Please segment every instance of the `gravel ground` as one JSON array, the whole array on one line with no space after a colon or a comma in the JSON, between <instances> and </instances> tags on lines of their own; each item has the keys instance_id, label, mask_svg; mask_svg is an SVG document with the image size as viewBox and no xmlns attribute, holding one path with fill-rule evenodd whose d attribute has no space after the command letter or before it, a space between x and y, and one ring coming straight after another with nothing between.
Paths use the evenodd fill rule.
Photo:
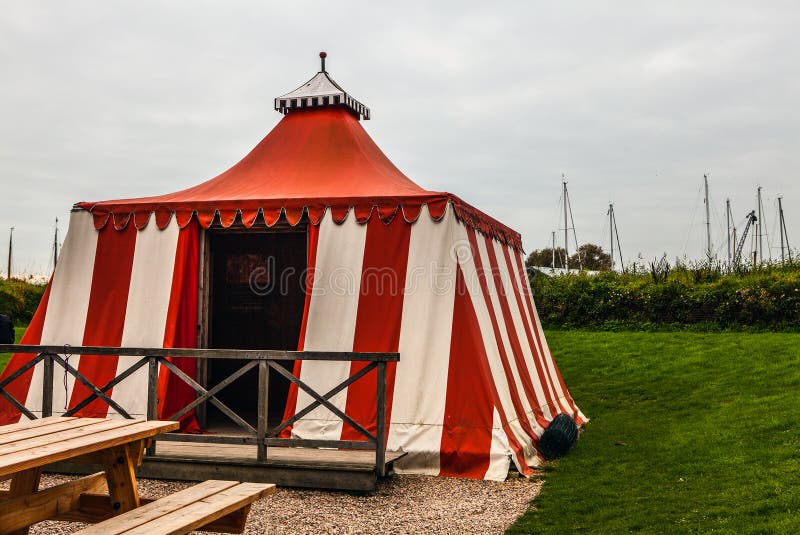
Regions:
<instances>
[{"instance_id":1,"label":"gravel ground","mask_svg":"<svg viewBox=\"0 0 800 535\"><path fill-rule=\"evenodd\" d=\"M451 478L404 475L395 475L372 494L359 494L340 492L279 488L276 493L254 504L248 518L246 534L358 534L379 533L402 534L464 534L468 533L485 534L503 533L525 509L541 488L541 481L512 475L506 482L477 481ZM139 484L141 496L157 498L187 487L191 483L140 479ZM43 522L31 528L30 533L38 535L69 533L81 527L77 523ZM42 487L51 486L71 478L64 476L48 476L43 476Z\"/></svg>"}]
</instances>

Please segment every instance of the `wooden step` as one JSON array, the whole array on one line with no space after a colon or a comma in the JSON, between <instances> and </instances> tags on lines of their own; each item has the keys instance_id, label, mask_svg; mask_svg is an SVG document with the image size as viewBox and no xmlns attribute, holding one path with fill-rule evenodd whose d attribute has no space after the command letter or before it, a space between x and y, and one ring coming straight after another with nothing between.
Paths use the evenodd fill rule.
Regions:
<instances>
[{"instance_id":1,"label":"wooden step","mask_svg":"<svg viewBox=\"0 0 800 535\"><path fill-rule=\"evenodd\" d=\"M151 535L184 534L199 529L220 518L241 509L249 507L253 502L275 491L275 485L263 483L241 483L229 481L210 480L152 502L120 515L77 532L82 535ZM243 532L244 521L240 527Z\"/></svg>"}]
</instances>

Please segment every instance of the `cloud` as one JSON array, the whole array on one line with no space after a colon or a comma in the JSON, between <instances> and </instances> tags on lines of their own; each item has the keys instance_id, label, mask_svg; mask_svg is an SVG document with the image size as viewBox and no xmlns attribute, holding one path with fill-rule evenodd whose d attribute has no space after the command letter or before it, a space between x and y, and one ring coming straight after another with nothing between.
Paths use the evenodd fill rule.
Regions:
<instances>
[{"instance_id":1,"label":"cloud","mask_svg":"<svg viewBox=\"0 0 800 535\"><path fill-rule=\"evenodd\" d=\"M6 6L0 15L0 65L5 76L0 87L0 237L15 225L17 271L47 272L54 217L65 222L73 202L156 194L181 189L216 175L246 154L281 118L272 109L272 98L298 86L316 71L318 50L329 52L328 69L345 88L372 108L374 119L364 126L399 167L425 188L452 191L522 232L527 249L545 246L556 228L561 172L568 176L579 241L607 241L605 217L608 201L615 202L625 256L685 255L700 258L704 235L694 214L703 173L710 172L714 210L724 215L724 199L730 196L738 220L754 206L756 184L763 184L767 208L783 193L790 238L800 235L800 202L797 93L800 8L788 1L757 5L746 2L594 3L507 2L498 4L453 2L388 4L361 2L271 4L247 2L91 3L24 2ZM714 222L716 244L725 241L718 221Z\"/></svg>"}]
</instances>

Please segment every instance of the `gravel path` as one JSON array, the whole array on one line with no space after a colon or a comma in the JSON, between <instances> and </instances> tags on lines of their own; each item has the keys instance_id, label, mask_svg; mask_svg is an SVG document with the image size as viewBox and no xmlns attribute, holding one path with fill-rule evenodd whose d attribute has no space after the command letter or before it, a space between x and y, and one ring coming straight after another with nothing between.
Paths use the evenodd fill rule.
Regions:
<instances>
[{"instance_id":1,"label":"gravel path","mask_svg":"<svg viewBox=\"0 0 800 535\"><path fill-rule=\"evenodd\" d=\"M505 482L479 481L438 477L395 475L372 494L362 494L281 488L274 494L253 505L248 519L246 534L358 534L379 533L402 534L457 534L474 533L485 534L502 533L525 509L541 488L541 481L512 476ZM157 498L187 487L190 483L140 479L140 495ZM43 522L31 528L30 533L37 535L67 533L77 530L80 525L75 523ZM64 476L43 476L42 487L53 485L71 478Z\"/></svg>"}]
</instances>

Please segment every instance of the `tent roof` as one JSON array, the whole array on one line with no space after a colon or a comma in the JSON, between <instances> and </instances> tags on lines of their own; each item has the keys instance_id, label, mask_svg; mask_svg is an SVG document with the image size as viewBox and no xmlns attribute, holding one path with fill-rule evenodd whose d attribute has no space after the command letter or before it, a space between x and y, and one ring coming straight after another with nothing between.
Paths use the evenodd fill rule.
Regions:
<instances>
[{"instance_id":1,"label":"tent roof","mask_svg":"<svg viewBox=\"0 0 800 535\"><path fill-rule=\"evenodd\" d=\"M158 228L165 228L174 215L182 228L196 216L205 229L216 221L226 227L238 220L248 228L261 219L270 227L283 217L294 226L306 216L312 224L317 224L329 209L335 221L343 221L352 209L356 218L364 222L374 215L387 223L400 213L408 223L416 221L424 204L434 219L442 218L448 204L452 205L459 220L521 250L521 239L519 234L449 193L426 190L405 176L378 147L360 124L357 116L345 105L321 105L315 108L291 110L255 148L234 166L216 177L188 189L164 195L140 198L77 203L76 207L90 211L94 216L95 228L102 229L110 220L119 231L132 221L140 230L147 225L154 213Z\"/></svg>"}]
</instances>

